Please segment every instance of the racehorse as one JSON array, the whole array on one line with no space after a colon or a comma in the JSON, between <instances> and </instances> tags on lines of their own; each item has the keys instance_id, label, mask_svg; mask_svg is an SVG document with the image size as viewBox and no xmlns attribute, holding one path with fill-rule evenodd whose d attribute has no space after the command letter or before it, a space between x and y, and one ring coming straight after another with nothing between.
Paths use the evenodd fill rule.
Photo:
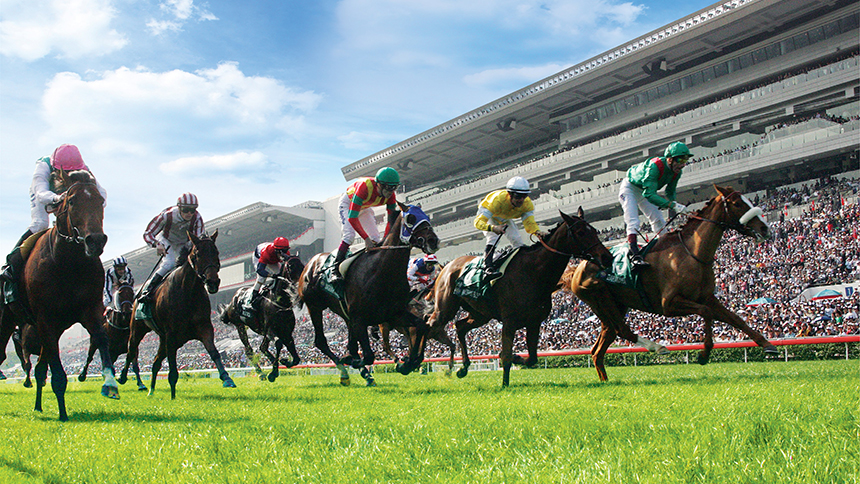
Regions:
<instances>
[{"instance_id":1,"label":"racehorse","mask_svg":"<svg viewBox=\"0 0 860 484\"><path fill-rule=\"evenodd\" d=\"M27 304L26 308L16 303L0 306L0 343L4 349L15 326L33 324L41 350L34 374L37 384L35 411L42 411L42 389L45 383L49 365L51 370L51 385L57 399L60 421L68 421L65 401L65 395L68 379L59 357L59 340L62 333L79 321L90 334L94 344L99 348L105 381L101 391L102 395L116 399L120 397L108 348L108 342L101 327L103 315L102 289L104 281L104 270L99 259L107 240L103 227L104 200L97 189L95 178L86 170L67 172L61 170L56 173L62 185L67 188L57 209L55 225L38 239L27 259L19 283L19 299Z\"/></svg>"},{"instance_id":2,"label":"racehorse","mask_svg":"<svg viewBox=\"0 0 860 484\"><path fill-rule=\"evenodd\" d=\"M409 287L406 277L411 248L418 248L429 254L437 250L439 241L426 215L418 206L398 203L401 210L391 225L390 231L379 246L370 248L355 257L343 278L344 288L344 297L342 301L322 289L320 282L328 253L317 254L307 263L298 285L298 296L302 304L306 304L315 330L314 345L335 363L341 373L341 385L349 385L349 376L344 365L349 364L356 368L360 368L369 386L373 384L372 377L366 367L373 364L375 358L368 336L368 327L375 325L407 326L424 323L408 315ZM349 329L348 355L342 359L336 357L329 347L323 328L322 312L329 309L343 318ZM359 343L363 358L357 356Z\"/></svg>"},{"instance_id":3,"label":"racehorse","mask_svg":"<svg viewBox=\"0 0 860 484\"><path fill-rule=\"evenodd\" d=\"M699 364L706 364L713 346L712 327L714 319L725 322L747 334L769 354L776 354L778 350L759 333L747 325L742 318L726 308L714 295L715 281L713 264L718 246L724 232L731 229L762 242L770 237L770 228L761 216L762 211L739 192L714 185L718 194L684 224L681 229L661 236L645 258L651 266L641 269L640 277L644 286L641 291L618 284L611 284L597 276L601 269L585 260L563 278L573 293L589 305L602 324L601 332L590 353L601 381L608 380L604 365L604 355L618 334L625 339L661 353L668 351L663 347L637 336L624 321L629 308L665 316L683 316L697 314L705 320L705 335L704 348L698 357Z\"/></svg>"},{"instance_id":4,"label":"racehorse","mask_svg":"<svg viewBox=\"0 0 860 484\"><path fill-rule=\"evenodd\" d=\"M540 325L549 315L552 303L551 296L557 289L558 282L571 257L582 257L596 260L601 265L611 265L611 254L602 244L595 229L583 219L583 212L581 206L576 217L560 212L562 220L544 239L539 237L540 244L522 248L513 255L503 276L497 280L486 298L475 299L454 294L455 285L467 265L476 256L461 256L445 266L437 278L435 289L435 310L428 322L429 330L420 340L408 363L403 366L406 371L411 370L423 360L424 345L427 338L443 330L461 307L468 312L467 316L456 321L455 326L463 358L463 366L456 375L461 378L467 375L470 363L466 341L468 332L494 319L502 321L502 347L500 358L503 368L503 387L509 385L510 370L513 363L533 367L537 362L537 347L540 334ZM529 355L526 360L512 351L516 330L526 327L526 341Z\"/></svg>"},{"instance_id":5,"label":"racehorse","mask_svg":"<svg viewBox=\"0 0 860 484\"><path fill-rule=\"evenodd\" d=\"M130 331L126 361L118 381L125 383L129 364L137 359L140 341L152 329L159 335L159 346L152 368L152 375L149 394L152 395L155 389L157 375L165 358L167 358L169 367L168 380L171 390L171 399L175 399L175 389L178 378L176 355L179 348L192 339L200 340L216 366L224 387L234 388L235 384L223 366L220 355L214 343L214 329L210 318L211 306L208 294L217 293L220 285L218 274L220 267L219 252L215 244L218 233L217 229L210 237L206 235L200 238L188 233L192 246L187 256L164 280L154 291L150 305L152 319L138 319L137 313L141 310L139 298L134 305L134 313Z\"/></svg>"},{"instance_id":6,"label":"racehorse","mask_svg":"<svg viewBox=\"0 0 860 484\"><path fill-rule=\"evenodd\" d=\"M115 304L119 311L113 307L107 307L102 327L109 341L109 349L112 361L114 364L118 357L127 352L132 310L135 294L133 287L127 283L117 288L115 292ZM89 366L97 349L91 341L86 362L77 379L82 382L86 380ZM143 391L148 388L141 382L138 361L132 361L132 367L136 377L139 391Z\"/></svg>"},{"instance_id":7,"label":"racehorse","mask_svg":"<svg viewBox=\"0 0 860 484\"><path fill-rule=\"evenodd\" d=\"M260 307L252 319L245 321L237 310L251 288L247 287L239 289L234 295L231 301L221 312L220 318L223 323L234 325L243 344L247 358L253 365L261 380L266 379L254 355L247 336L246 326L263 337L259 350L267 356L272 365L272 370L268 375L268 380L273 383L279 374L279 363L289 368L298 364L300 360L293 336L296 321L292 306L292 301L294 284L298 281L305 266L297 256L290 256L282 265L280 272L275 278L275 282L271 290L263 291ZM291 356L290 360L279 360L280 351L285 344ZM269 350L270 339L275 341L274 355Z\"/></svg>"}]
</instances>

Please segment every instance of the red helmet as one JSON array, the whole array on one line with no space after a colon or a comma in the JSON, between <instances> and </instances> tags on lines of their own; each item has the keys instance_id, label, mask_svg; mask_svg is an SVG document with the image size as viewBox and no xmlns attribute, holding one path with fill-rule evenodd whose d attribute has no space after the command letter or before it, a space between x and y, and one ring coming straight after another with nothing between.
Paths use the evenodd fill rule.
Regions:
<instances>
[{"instance_id":1,"label":"red helmet","mask_svg":"<svg viewBox=\"0 0 860 484\"><path fill-rule=\"evenodd\" d=\"M86 166L78 149L75 145L64 144L56 148L51 157L51 163L54 168L68 171L86 169Z\"/></svg>"},{"instance_id":2,"label":"red helmet","mask_svg":"<svg viewBox=\"0 0 860 484\"><path fill-rule=\"evenodd\" d=\"M284 237L277 237L273 242L274 248L280 250L287 250L291 247L290 246L288 239Z\"/></svg>"},{"instance_id":3,"label":"red helmet","mask_svg":"<svg viewBox=\"0 0 860 484\"><path fill-rule=\"evenodd\" d=\"M195 194L190 193L185 193L180 196L177 201L177 206L182 207L189 207L198 208L198 199Z\"/></svg>"}]
</instances>

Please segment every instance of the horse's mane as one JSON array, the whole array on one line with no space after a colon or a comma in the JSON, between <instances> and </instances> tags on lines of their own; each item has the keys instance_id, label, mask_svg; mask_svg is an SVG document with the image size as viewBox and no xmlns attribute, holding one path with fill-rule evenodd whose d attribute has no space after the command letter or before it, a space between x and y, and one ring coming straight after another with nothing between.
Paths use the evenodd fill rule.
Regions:
<instances>
[{"instance_id":1,"label":"horse's mane","mask_svg":"<svg viewBox=\"0 0 860 484\"><path fill-rule=\"evenodd\" d=\"M532 252L543 246L539 243L535 243L535 244L524 246L520 248L521 252L527 252L525 253ZM563 222L559 222L555 227L549 230L548 234L545 239L549 240L561 226L562 226Z\"/></svg>"},{"instance_id":2,"label":"horse's mane","mask_svg":"<svg viewBox=\"0 0 860 484\"><path fill-rule=\"evenodd\" d=\"M92 173L87 170L76 170L74 171L66 172L66 175L70 183L76 183L80 182L85 183L95 183L95 178Z\"/></svg>"},{"instance_id":3,"label":"horse's mane","mask_svg":"<svg viewBox=\"0 0 860 484\"><path fill-rule=\"evenodd\" d=\"M699 226L703 222L700 217L703 217L703 214L709 211L719 196L721 196L719 193L715 196L707 201L705 205L694 213L695 217L689 217L681 227L668 231L665 235L659 238L652 251L659 251L669 245L673 245L677 242L677 237L667 237L667 235L673 235L679 232L682 239L690 236ZM734 192L731 187L726 187L727 191Z\"/></svg>"}]
</instances>

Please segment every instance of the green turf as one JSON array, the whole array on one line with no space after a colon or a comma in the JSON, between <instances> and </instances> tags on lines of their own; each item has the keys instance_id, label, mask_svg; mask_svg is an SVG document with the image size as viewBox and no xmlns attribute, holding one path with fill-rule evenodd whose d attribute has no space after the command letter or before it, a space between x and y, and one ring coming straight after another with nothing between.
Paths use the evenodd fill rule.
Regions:
<instances>
[{"instance_id":1,"label":"green turf","mask_svg":"<svg viewBox=\"0 0 860 484\"><path fill-rule=\"evenodd\" d=\"M336 376L283 376L273 384L250 378L237 379L238 389L223 389L218 380L181 378L175 402L170 400L168 382L161 380L152 398L128 383L121 388L121 401L112 401L99 396L100 381L70 382L67 400L70 422L59 423L54 395L47 386L43 414L33 412L34 390L0 383L0 482L95 483L255 483L292 482L327 483L618 483L857 482L860 440L858 421L858 361L835 361L629 367L610 368L611 382L600 384L593 369L514 370L509 389L500 389L500 372L473 372L463 380L438 374L422 375L377 374L378 388L365 388L355 376L351 388L339 387Z\"/></svg>"}]
</instances>

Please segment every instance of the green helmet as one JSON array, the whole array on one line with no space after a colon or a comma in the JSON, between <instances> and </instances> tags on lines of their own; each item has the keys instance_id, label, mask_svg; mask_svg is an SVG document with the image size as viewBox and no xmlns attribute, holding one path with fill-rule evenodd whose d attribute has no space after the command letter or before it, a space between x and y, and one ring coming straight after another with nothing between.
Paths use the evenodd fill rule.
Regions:
<instances>
[{"instance_id":1,"label":"green helmet","mask_svg":"<svg viewBox=\"0 0 860 484\"><path fill-rule=\"evenodd\" d=\"M673 158L683 156L692 156L688 148L684 143L680 142L673 142L667 146L667 147L663 156L667 158L671 157Z\"/></svg>"},{"instance_id":2,"label":"green helmet","mask_svg":"<svg viewBox=\"0 0 860 484\"><path fill-rule=\"evenodd\" d=\"M400 185L400 178L398 172L394 169L390 167L383 167L376 173L375 180L380 183L391 185Z\"/></svg>"}]
</instances>

